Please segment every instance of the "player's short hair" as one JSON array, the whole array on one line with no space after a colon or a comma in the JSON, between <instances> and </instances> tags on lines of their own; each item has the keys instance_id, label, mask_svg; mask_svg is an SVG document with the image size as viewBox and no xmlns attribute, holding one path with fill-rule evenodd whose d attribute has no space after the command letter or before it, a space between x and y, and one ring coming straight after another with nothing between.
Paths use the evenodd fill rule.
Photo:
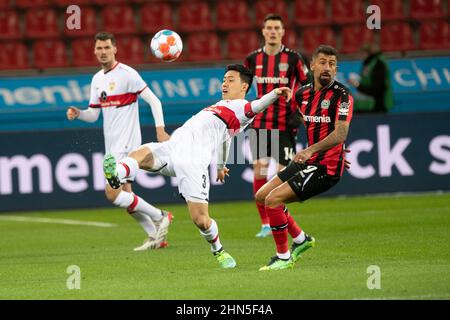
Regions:
<instances>
[{"instance_id":1,"label":"player's short hair","mask_svg":"<svg viewBox=\"0 0 450 320\"><path fill-rule=\"evenodd\" d=\"M100 32L95 35L95 41L99 40L102 41L111 40L111 42L114 46L116 45L116 41L115 37L112 33L104 32Z\"/></svg>"},{"instance_id":2,"label":"player's short hair","mask_svg":"<svg viewBox=\"0 0 450 320\"><path fill-rule=\"evenodd\" d=\"M312 59L315 59L319 53L323 53L323 54L336 57L337 60L338 56L338 53L336 49L334 47L327 45L322 44L317 47L312 56Z\"/></svg>"},{"instance_id":3,"label":"player's short hair","mask_svg":"<svg viewBox=\"0 0 450 320\"><path fill-rule=\"evenodd\" d=\"M248 88L246 92L247 94L250 89L252 84L253 79L253 75L250 69L241 64L231 64L227 66L226 72L231 71L237 71L240 75L240 77L241 81L248 84Z\"/></svg>"},{"instance_id":4,"label":"player's short hair","mask_svg":"<svg viewBox=\"0 0 450 320\"><path fill-rule=\"evenodd\" d=\"M263 27L267 21L271 20L280 21L283 25L283 20L281 16L277 14L273 13L269 13L268 16L267 14L263 21Z\"/></svg>"}]
</instances>

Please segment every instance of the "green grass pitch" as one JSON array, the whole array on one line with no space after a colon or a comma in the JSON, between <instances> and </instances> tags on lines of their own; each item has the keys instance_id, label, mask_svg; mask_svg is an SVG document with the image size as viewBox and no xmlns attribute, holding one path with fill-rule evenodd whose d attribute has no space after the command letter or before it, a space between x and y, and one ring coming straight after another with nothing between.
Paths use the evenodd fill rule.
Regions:
<instances>
[{"instance_id":1,"label":"green grass pitch","mask_svg":"<svg viewBox=\"0 0 450 320\"><path fill-rule=\"evenodd\" d=\"M364 197L312 199L303 204L289 205L291 213L304 230L317 238L316 247L306 252L292 270L265 272L257 271L276 252L272 238L258 239L254 237L259 228L259 219L253 202L216 203L210 204L210 213L218 223L222 243L238 262L234 270L223 270L219 268L206 243L190 220L185 204L161 206L172 211L176 217L169 232L169 248L135 253L132 249L143 241L145 235L138 224L122 210L113 208L101 209L0 214L0 299L271 299L450 299L450 194L390 197ZM10 220L13 217L63 219L106 222L116 224L110 228ZM68 277L67 268L71 265L79 266L81 273L81 289L69 290L66 285ZM380 289L368 289L368 266L377 265L380 270Z\"/></svg>"}]
</instances>

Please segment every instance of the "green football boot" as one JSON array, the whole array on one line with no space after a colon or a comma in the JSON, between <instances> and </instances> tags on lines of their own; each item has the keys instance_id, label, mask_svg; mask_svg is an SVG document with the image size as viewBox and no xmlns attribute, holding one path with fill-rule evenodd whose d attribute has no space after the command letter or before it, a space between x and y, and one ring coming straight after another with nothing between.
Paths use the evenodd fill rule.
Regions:
<instances>
[{"instance_id":1,"label":"green football boot","mask_svg":"<svg viewBox=\"0 0 450 320\"><path fill-rule=\"evenodd\" d=\"M223 268L233 268L236 266L236 262L230 254L229 254L222 249L218 251L213 253L219 263L219 265Z\"/></svg>"},{"instance_id":2,"label":"green football boot","mask_svg":"<svg viewBox=\"0 0 450 320\"><path fill-rule=\"evenodd\" d=\"M305 236L305 240L300 244L298 244L294 242L291 247L291 252L292 258L294 262L297 262L299 258L300 258L302 253L309 249L315 246L315 239L306 234Z\"/></svg>"},{"instance_id":3,"label":"green football boot","mask_svg":"<svg viewBox=\"0 0 450 320\"><path fill-rule=\"evenodd\" d=\"M109 185L114 189L118 189L120 186L120 182L116 169L116 161L113 155L109 154L106 154L104 158L103 165L103 169L105 178L107 179Z\"/></svg>"},{"instance_id":4,"label":"green football boot","mask_svg":"<svg viewBox=\"0 0 450 320\"><path fill-rule=\"evenodd\" d=\"M292 257L286 260L284 259L279 258L278 256L273 256L267 265L260 268L259 271L263 271L280 270L286 269L293 268L295 263L294 262L292 258Z\"/></svg>"}]
</instances>

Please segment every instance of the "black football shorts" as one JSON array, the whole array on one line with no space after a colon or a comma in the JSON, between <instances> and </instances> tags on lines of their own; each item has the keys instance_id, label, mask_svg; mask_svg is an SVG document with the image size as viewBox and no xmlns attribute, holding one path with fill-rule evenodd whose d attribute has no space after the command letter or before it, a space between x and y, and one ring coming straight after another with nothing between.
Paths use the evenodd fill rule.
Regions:
<instances>
[{"instance_id":1,"label":"black football shorts","mask_svg":"<svg viewBox=\"0 0 450 320\"><path fill-rule=\"evenodd\" d=\"M279 172L278 176L283 182L287 182L296 195L299 201L302 202L312 197L328 190L339 182L339 178L330 176L326 173L326 168L324 165L316 164L300 164L292 161L288 166Z\"/></svg>"},{"instance_id":2,"label":"black football shorts","mask_svg":"<svg viewBox=\"0 0 450 320\"><path fill-rule=\"evenodd\" d=\"M288 131L278 131L277 133L271 132L276 130L258 129L251 128L252 132L249 135L251 150L253 160L271 157L275 159L280 165L287 166L294 156L296 152L295 145L296 147L296 134ZM275 141L272 139L277 137L279 138Z\"/></svg>"}]
</instances>

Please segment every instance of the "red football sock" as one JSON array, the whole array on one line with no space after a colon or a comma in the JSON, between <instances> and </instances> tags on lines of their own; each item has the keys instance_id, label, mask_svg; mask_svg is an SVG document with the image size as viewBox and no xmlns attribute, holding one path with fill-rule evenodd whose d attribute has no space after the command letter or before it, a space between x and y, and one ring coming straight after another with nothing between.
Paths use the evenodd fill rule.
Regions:
<instances>
[{"instance_id":1,"label":"red football sock","mask_svg":"<svg viewBox=\"0 0 450 320\"><path fill-rule=\"evenodd\" d=\"M255 200L262 224L268 224L270 223L269 218L266 212L264 203L260 203L256 201ZM253 190L255 196L257 192L267 181L267 178L259 179L255 178L253 184Z\"/></svg>"},{"instance_id":2,"label":"red football sock","mask_svg":"<svg viewBox=\"0 0 450 320\"><path fill-rule=\"evenodd\" d=\"M288 252L288 230L287 228L288 224L288 220L284 210L285 205L281 205L275 208L271 208L266 206L266 211L269 217L273 235L276 245L277 253L284 253Z\"/></svg>"},{"instance_id":3,"label":"red football sock","mask_svg":"<svg viewBox=\"0 0 450 320\"><path fill-rule=\"evenodd\" d=\"M285 213L287 218L288 226L288 232L292 238L296 238L302 231L302 230L298 225L294 219L290 214L287 207L285 207Z\"/></svg>"}]
</instances>

